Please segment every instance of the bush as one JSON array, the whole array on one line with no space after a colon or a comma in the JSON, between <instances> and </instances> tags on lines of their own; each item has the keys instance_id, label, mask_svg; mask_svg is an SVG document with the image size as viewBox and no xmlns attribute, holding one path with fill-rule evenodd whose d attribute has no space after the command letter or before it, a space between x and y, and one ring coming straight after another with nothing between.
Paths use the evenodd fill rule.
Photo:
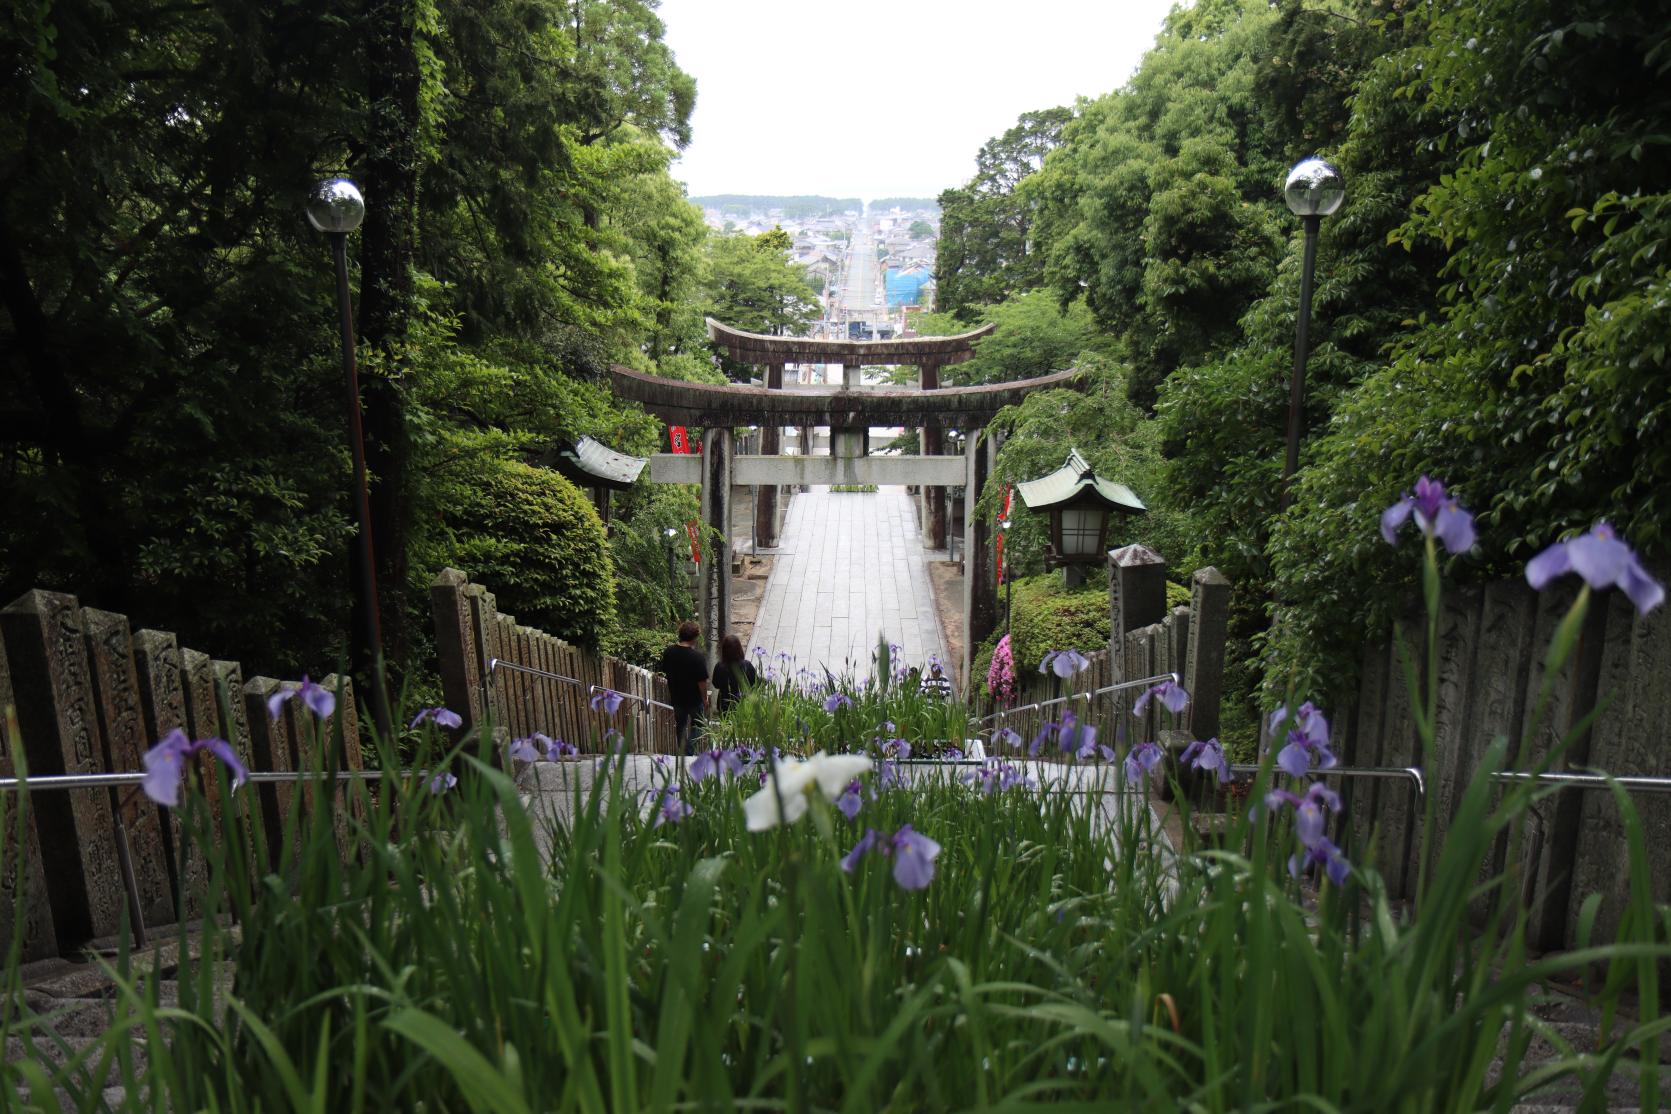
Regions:
<instances>
[{"instance_id":1,"label":"bush","mask_svg":"<svg viewBox=\"0 0 1671 1114\"><path fill-rule=\"evenodd\" d=\"M553 471L510 460L488 458L475 461L475 474L460 477L460 503L448 519L453 538L447 563L465 570L495 593L500 611L515 615L520 622L582 646L596 649L615 624L615 577L604 528L589 499L575 485Z\"/></svg>"},{"instance_id":2,"label":"bush","mask_svg":"<svg viewBox=\"0 0 1671 1114\"><path fill-rule=\"evenodd\" d=\"M663 650L674 641L673 631L643 628L626 628L612 631L604 637L603 648L606 653L637 666L652 670L658 668Z\"/></svg>"}]
</instances>

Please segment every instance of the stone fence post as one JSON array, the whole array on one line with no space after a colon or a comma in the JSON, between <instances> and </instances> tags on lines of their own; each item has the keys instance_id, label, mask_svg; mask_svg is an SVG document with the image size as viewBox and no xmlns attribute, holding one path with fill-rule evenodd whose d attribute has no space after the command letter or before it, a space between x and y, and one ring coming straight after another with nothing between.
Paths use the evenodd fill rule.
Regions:
<instances>
[{"instance_id":1,"label":"stone fence post","mask_svg":"<svg viewBox=\"0 0 1671 1114\"><path fill-rule=\"evenodd\" d=\"M1198 740L1216 737L1220 728L1231 583L1213 566L1194 571L1192 578L1191 615L1183 683L1191 698L1187 722L1190 733Z\"/></svg>"}]
</instances>

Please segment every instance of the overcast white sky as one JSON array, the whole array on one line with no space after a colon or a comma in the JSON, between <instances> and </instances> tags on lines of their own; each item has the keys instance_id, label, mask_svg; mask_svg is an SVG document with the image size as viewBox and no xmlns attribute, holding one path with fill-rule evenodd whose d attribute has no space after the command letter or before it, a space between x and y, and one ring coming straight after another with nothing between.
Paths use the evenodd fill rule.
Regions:
<instances>
[{"instance_id":1,"label":"overcast white sky","mask_svg":"<svg viewBox=\"0 0 1671 1114\"><path fill-rule=\"evenodd\" d=\"M972 177L978 147L1013 125L1019 114L1109 92L1124 85L1153 41L1173 0L693 0L663 0L660 12L679 65L698 80L692 143L671 171L695 196L724 193L931 197Z\"/></svg>"}]
</instances>

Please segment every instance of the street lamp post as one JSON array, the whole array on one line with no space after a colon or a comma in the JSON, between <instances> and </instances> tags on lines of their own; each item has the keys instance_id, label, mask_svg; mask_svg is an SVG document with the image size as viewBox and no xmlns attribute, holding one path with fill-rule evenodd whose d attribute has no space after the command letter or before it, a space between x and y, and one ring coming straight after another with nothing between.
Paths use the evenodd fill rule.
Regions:
<instances>
[{"instance_id":1,"label":"street lamp post","mask_svg":"<svg viewBox=\"0 0 1671 1114\"><path fill-rule=\"evenodd\" d=\"M668 580L670 595L677 595L677 586L675 568L675 553L673 540L677 533L677 528L670 526L663 529L663 535L666 540L665 547L667 560ZM675 613L674 620L678 621L681 616Z\"/></svg>"},{"instance_id":2,"label":"street lamp post","mask_svg":"<svg viewBox=\"0 0 1671 1114\"><path fill-rule=\"evenodd\" d=\"M1343 176L1331 163L1313 156L1300 162L1290 170L1284 186L1284 197L1291 211L1301 218L1304 232L1304 243L1299 307L1289 406L1286 450L1281 505L1285 510L1291 499L1292 478L1297 469L1302 419L1304 384L1316 249L1321 219L1336 212L1344 201L1345 187Z\"/></svg>"},{"instance_id":3,"label":"street lamp post","mask_svg":"<svg viewBox=\"0 0 1671 1114\"><path fill-rule=\"evenodd\" d=\"M378 593L375 568L365 458L361 404L356 365L353 320L346 246L348 235L360 226L366 206L357 185L345 178L333 178L319 182L309 196L305 211L313 229L326 233L331 239L336 271L343 367L346 384L350 442L354 475L358 539L356 550L355 588L364 626L362 633L370 660L367 666L374 720L381 739L392 739L392 719L386 691Z\"/></svg>"},{"instance_id":4,"label":"street lamp post","mask_svg":"<svg viewBox=\"0 0 1671 1114\"><path fill-rule=\"evenodd\" d=\"M1013 555L1009 555L1008 532L1011 523L1008 517L1000 519L998 523L1004 542L1003 548L1006 556L1001 572L1002 579L1005 589L1005 634L1009 635L1011 627L1011 602L1013 582Z\"/></svg>"}]
</instances>

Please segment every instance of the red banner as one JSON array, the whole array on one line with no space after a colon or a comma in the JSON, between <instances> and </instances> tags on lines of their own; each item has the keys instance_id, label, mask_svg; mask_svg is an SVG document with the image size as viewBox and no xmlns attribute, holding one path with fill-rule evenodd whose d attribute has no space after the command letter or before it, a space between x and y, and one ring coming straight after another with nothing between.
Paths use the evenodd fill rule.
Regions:
<instances>
[{"instance_id":1,"label":"red banner","mask_svg":"<svg viewBox=\"0 0 1671 1114\"><path fill-rule=\"evenodd\" d=\"M693 449L689 441L686 426L669 426L669 432L671 452L675 454L689 454ZM687 523L687 532L691 549L691 560L698 565L701 560L700 535L697 521L693 520Z\"/></svg>"},{"instance_id":2,"label":"red banner","mask_svg":"<svg viewBox=\"0 0 1671 1114\"><path fill-rule=\"evenodd\" d=\"M1000 530L996 542L996 561L997 583L1003 583L1005 574L1004 565L1004 549L1007 530ZM1005 485L1003 507L1000 519L1004 521L1009 521L1012 505L1013 489L1012 485Z\"/></svg>"}]
</instances>

